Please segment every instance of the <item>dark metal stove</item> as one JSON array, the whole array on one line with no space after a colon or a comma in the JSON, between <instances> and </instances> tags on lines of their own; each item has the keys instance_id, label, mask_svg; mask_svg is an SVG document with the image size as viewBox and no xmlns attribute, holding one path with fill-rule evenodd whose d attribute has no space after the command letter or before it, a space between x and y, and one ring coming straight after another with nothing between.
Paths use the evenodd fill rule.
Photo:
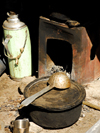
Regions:
<instances>
[{"instance_id":1,"label":"dark metal stove","mask_svg":"<svg viewBox=\"0 0 100 133\"><path fill-rule=\"evenodd\" d=\"M73 26L71 27L64 23L59 22L40 16L39 25L39 64L38 69L39 77L47 76L50 75L50 74L52 67L56 65L61 66L71 75L71 79L72 79L80 83L86 83L92 81L97 78L100 77L100 63L99 58L100 60L100 56L99 52L100 46L98 46L98 49L95 56L94 60L92 60L90 59L92 44L90 39L85 28L86 27ZM56 63L56 60L58 60L58 63ZM56 59L55 57L56 55Z\"/></svg>"}]
</instances>

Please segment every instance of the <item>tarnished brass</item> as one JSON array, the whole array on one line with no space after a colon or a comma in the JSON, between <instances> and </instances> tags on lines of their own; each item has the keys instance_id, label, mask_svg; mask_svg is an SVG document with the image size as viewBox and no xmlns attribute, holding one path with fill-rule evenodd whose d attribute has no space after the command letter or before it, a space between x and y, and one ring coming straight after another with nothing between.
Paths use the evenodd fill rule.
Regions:
<instances>
[{"instance_id":1,"label":"tarnished brass","mask_svg":"<svg viewBox=\"0 0 100 133\"><path fill-rule=\"evenodd\" d=\"M69 88L71 86L70 81L70 80L66 74L67 73L61 72L57 72L55 73L51 76L50 77L48 81L48 82L50 85L51 86L61 89Z\"/></svg>"}]
</instances>

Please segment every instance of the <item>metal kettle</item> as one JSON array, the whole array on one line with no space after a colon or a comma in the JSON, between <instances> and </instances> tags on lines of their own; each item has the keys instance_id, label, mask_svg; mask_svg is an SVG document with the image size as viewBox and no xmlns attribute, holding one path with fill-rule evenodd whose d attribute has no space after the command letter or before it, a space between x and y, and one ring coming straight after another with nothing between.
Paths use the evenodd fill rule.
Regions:
<instances>
[{"instance_id":1,"label":"metal kettle","mask_svg":"<svg viewBox=\"0 0 100 133\"><path fill-rule=\"evenodd\" d=\"M9 17L5 20L3 24L4 36L5 40L3 39L4 51L5 56L8 58L8 62L9 66L10 76L13 80L17 80L18 81L23 78L27 76L31 76L32 72L31 51L31 43L30 36L28 28L25 24L25 23L20 21L18 17L18 14L13 13L15 12L9 12L11 13L7 13L7 14Z\"/></svg>"}]
</instances>

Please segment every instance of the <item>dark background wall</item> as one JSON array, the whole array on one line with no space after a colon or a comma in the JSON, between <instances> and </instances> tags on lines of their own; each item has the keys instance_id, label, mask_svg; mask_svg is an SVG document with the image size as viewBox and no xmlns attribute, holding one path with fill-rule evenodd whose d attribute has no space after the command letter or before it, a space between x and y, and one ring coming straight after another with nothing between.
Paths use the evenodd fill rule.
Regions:
<instances>
[{"instance_id":1,"label":"dark background wall","mask_svg":"<svg viewBox=\"0 0 100 133\"><path fill-rule=\"evenodd\" d=\"M88 26L86 25L87 30L90 24L91 25L95 20L95 24L93 28L95 32L97 26L95 25L99 25L99 16L100 18L99 4L94 1L73 1L64 0L55 2L50 0L46 1L39 0L35 1L31 0L6 0L2 1L0 9L0 23L1 27L0 32L0 38L2 43L2 40L3 35L2 24L3 22L7 17L6 13L10 11L13 11L19 14L19 17L21 21L25 22L28 27L29 27L31 40L32 44L33 63L36 72L37 69L38 63L38 34L39 20L39 16L42 16L40 15L47 17L53 12L59 12L66 15L68 17L75 20L79 21L83 27L86 24L88 24ZM0 44L0 53L2 53L3 49L2 44L1 42ZM90 28L91 30L89 31L93 32L92 28Z\"/></svg>"},{"instance_id":2,"label":"dark background wall","mask_svg":"<svg viewBox=\"0 0 100 133\"><path fill-rule=\"evenodd\" d=\"M31 28L33 33L35 32L36 33L38 25L39 15L46 16L48 17L52 12L59 12L63 14L64 14L72 19L76 20L80 22L83 24L89 21L99 20L100 12L99 6L99 2L97 3L94 1L76 1L66 0L58 1L56 2L51 0L45 1L39 0L35 1L31 0L4 0L1 5L0 10L0 23L2 26L2 23L7 17L6 13L9 11L14 11L19 14L20 19L26 23L29 27L31 31ZM36 31L35 30L36 29Z\"/></svg>"}]
</instances>

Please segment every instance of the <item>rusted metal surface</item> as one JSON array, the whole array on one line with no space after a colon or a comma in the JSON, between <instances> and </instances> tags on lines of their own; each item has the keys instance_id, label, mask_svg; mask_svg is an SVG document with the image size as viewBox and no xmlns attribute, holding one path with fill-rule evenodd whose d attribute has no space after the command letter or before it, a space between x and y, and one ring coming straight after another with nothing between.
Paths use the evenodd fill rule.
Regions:
<instances>
[{"instance_id":1,"label":"rusted metal surface","mask_svg":"<svg viewBox=\"0 0 100 133\"><path fill-rule=\"evenodd\" d=\"M38 66L39 77L48 76L47 69L47 40L50 39L54 39L63 40L71 44L72 50L72 62L71 79L72 79L80 83L87 83L96 79L99 77L100 77L100 56L99 52L100 46L98 46L94 60L92 60L90 59L92 44L90 39L85 28L86 27L75 27L69 28L67 24L57 22L43 17L40 17L39 28L39 68ZM63 58L64 62L66 62L66 57Z\"/></svg>"}]
</instances>

